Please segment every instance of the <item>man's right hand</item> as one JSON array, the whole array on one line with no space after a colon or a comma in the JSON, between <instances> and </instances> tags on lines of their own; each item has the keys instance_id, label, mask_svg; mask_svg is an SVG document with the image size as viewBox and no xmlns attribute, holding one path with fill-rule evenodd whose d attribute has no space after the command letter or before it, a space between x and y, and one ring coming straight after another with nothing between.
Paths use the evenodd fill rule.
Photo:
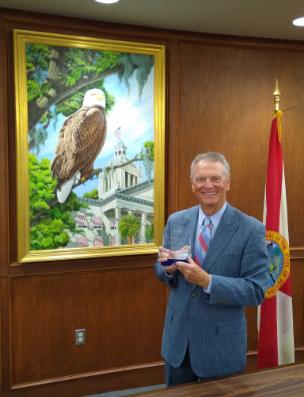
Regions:
<instances>
[{"instance_id":1,"label":"man's right hand","mask_svg":"<svg viewBox=\"0 0 304 397\"><path fill-rule=\"evenodd\" d=\"M158 260L160 263L164 263L169 259L175 258L174 257L174 251L168 249L163 247L159 247ZM170 274L175 272L177 269L177 265L175 264L171 264L173 265L167 266L165 268L166 272Z\"/></svg>"}]
</instances>

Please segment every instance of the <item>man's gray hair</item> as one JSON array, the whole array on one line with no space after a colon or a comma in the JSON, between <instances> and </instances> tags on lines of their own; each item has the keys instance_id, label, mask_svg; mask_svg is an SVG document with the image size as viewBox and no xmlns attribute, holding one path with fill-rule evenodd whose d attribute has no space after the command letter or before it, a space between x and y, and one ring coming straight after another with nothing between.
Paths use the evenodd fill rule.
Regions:
<instances>
[{"instance_id":1,"label":"man's gray hair","mask_svg":"<svg viewBox=\"0 0 304 397\"><path fill-rule=\"evenodd\" d=\"M194 169L195 165L199 162L204 160L213 162L217 163L218 162L222 164L224 168L224 172L227 177L230 177L230 166L225 157L221 153L213 152L209 152L207 153L202 153L197 155L193 160L191 164L190 173L190 177L192 178L193 177Z\"/></svg>"}]
</instances>

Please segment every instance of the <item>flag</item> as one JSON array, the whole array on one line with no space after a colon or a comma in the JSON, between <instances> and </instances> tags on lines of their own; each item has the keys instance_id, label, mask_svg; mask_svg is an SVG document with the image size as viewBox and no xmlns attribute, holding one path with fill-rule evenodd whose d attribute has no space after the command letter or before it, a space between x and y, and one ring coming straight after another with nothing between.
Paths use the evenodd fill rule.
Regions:
<instances>
[{"instance_id":1,"label":"flag","mask_svg":"<svg viewBox=\"0 0 304 397\"><path fill-rule=\"evenodd\" d=\"M292 299L290 272L290 264L289 241L287 214L287 206L284 167L281 143L281 123L282 111L277 111L272 121L269 145L267 175L264 204L264 221L266 228L266 233L267 247L271 262L270 269L270 278L269 287L266 292L264 301L259 308L259 316L258 320L259 328L258 353L258 358L257 362L258 368L263 368L292 363L294 362L294 343Z\"/></svg>"}]
</instances>

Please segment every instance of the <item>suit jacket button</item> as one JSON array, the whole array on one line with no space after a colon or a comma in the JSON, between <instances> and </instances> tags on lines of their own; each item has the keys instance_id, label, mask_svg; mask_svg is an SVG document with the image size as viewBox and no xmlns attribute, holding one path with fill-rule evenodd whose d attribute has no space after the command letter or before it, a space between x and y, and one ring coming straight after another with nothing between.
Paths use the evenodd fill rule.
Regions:
<instances>
[{"instance_id":1,"label":"suit jacket button","mask_svg":"<svg viewBox=\"0 0 304 397\"><path fill-rule=\"evenodd\" d=\"M196 292L192 292L191 295L192 297L196 297L197 295L197 293Z\"/></svg>"}]
</instances>

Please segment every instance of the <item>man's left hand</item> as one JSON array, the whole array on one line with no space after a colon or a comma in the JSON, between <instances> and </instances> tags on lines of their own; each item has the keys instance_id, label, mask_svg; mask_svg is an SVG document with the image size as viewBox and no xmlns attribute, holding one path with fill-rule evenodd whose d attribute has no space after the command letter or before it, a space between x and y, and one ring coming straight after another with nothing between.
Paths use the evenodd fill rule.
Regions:
<instances>
[{"instance_id":1,"label":"man's left hand","mask_svg":"<svg viewBox=\"0 0 304 397\"><path fill-rule=\"evenodd\" d=\"M199 266L191 257L188 258L188 263L182 262L176 262L177 269L181 272L186 280L191 283L199 286L205 289L207 289L210 281L210 275Z\"/></svg>"}]
</instances>

